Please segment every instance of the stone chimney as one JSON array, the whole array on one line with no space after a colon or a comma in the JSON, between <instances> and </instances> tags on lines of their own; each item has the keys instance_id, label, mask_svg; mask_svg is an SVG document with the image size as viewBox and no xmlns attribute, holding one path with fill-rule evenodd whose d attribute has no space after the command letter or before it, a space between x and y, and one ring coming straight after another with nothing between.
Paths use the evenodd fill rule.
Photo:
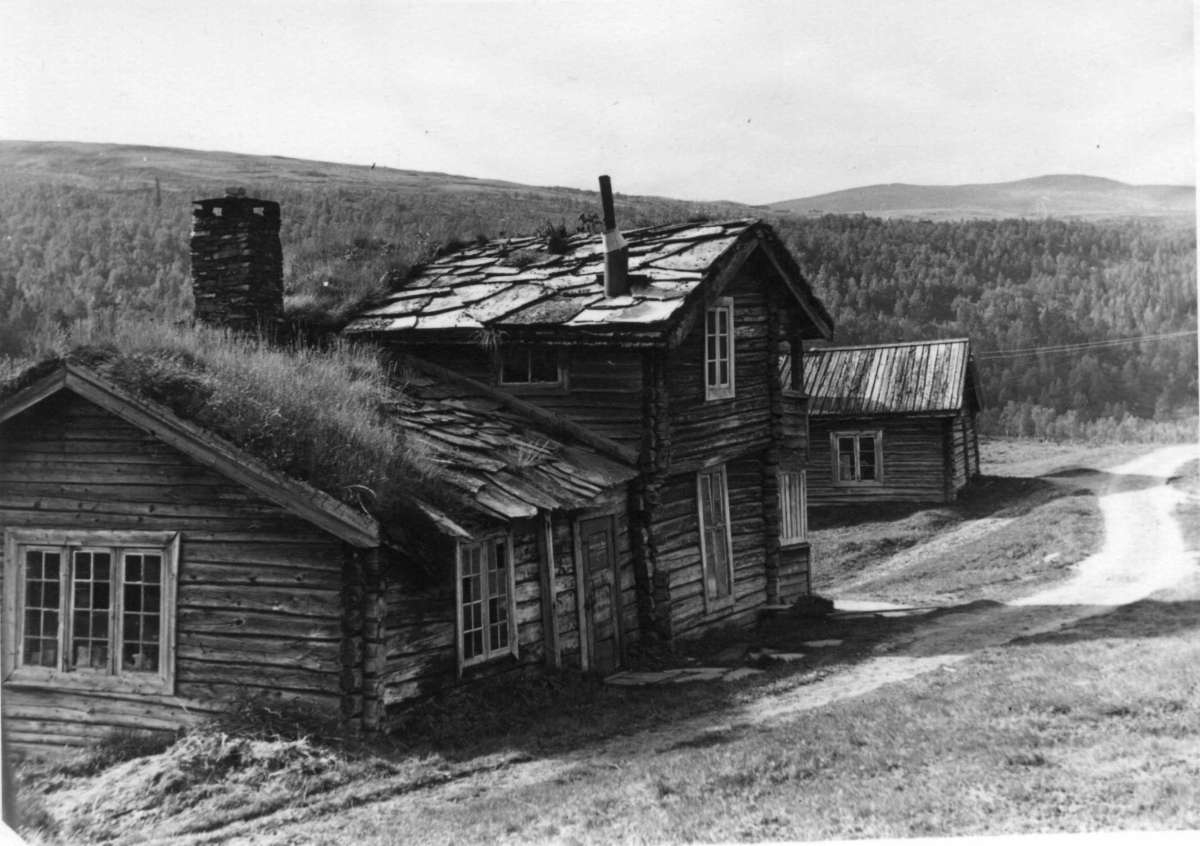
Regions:
<instances>
[{"instance_id":1,"label":"stone chimney","mask_svg":"<svg viewBox=\"0 0 1200 846\"><path fill-rule=\"evenodd\" d=\"M194 201L191 247L192 278L196 319L209 325L227 327L236 331L261 331L273 336L281 328L283 312L282 249L279 237L280 207L276 202L246 197L244 188L228 188L224 198Z\"/></svg>"}]
</instances>

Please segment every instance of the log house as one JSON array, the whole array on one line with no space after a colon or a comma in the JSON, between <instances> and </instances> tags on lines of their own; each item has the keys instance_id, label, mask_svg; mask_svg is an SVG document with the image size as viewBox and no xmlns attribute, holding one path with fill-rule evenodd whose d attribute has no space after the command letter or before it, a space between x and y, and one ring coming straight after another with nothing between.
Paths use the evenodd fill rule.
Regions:
<instances>
[{"instance_id":1,"label":"log house","mask_svg":"<svg viewBox=\"0 0 1200 846\"><path fill-rule=\"evenodd\" d=\"M812 470L808 480L811 506L830 506L864 502L951 502L968 482L980 474L980 462L976 415L981 407L976 370L968 339L815 349L804 352L803 381L809 400Z\"/></svg>"}]
</instances>

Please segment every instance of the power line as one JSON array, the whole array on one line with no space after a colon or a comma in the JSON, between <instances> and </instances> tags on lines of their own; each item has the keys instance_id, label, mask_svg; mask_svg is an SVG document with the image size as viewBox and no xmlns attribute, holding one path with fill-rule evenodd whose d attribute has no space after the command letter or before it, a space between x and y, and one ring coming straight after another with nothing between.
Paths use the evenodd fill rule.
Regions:
<instances>
[{"instance_id":1,"label":"power line","mask_svg":"<svg viewBox=\"0 0 1200 846\"><path fill-rule=\"evenodd\" d=\"M980 352L975 357L980 360L988 360L1019 357L1028 355L1070 353L1121 346L1138 343L1171 339L1196 335L1198 330L1185 330L1174 332L1114 339L1099 340L1007 350Z\"/></svg>"}]
</instances>

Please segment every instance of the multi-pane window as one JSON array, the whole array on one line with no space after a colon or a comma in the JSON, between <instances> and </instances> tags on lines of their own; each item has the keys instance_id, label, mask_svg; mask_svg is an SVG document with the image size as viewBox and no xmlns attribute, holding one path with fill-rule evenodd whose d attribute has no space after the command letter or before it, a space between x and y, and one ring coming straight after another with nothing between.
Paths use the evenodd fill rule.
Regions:
<instances>
[{"instance_id":1,"label":"multi-pane window","mask_svg":"<svg viewBox=\"0 0 1200 846\"><path fill-rule=\"evenodd\" d=\"M785 544L801 543L807 541L806 477L804 471L780 471L779 476L780 533L780 543Z\"/></svg>"},{"instance_id":2,"label":"multi-pane window","mask_svg":"<svg viewBox=\"0 0 1200 846\"><path fill-rule=\"evenodd\" d=\"M697 482L700 534L706 597L710 600L726 598L732 595L733 574L728 495L725 469L723 466L698 473Z\"/></svg>"},{"instance_id":3,"label":"multi-pane window","mask_svg":"<svg viewBox=\"0 0 1200 846\"><path fill-rule=\"evenodd\" d=\"M834 483L840 485L877 485L882 483L882 433L878 431L866 432L837 432L832 435L834 458Z\"/></svg>"},{"instance_id":4,"label":"multi-pane window","mask_svg":"<svg viewBox=\"0 0 1200 846\"><path fill-rule=\"evenodd\" d=\"M504 654L516 654L515 617L510 545L506 539L497 539L475 544L460 544L458 548L458 594L460 618L460 640L461 662L464 666Z\"/></svg>"},{"instance_id":5,"label":"multi-pane window","mask_svg":"<svg viewBox=\"0 0 1200 846\"><path fill-rule=\"evenodd\" d=\"M4 590L7 614L4 678L108 689L169 692L173 681L171 654L174 611L174 588L178 557L178 535L158 532L65 532L36 530L11 530L6 534Z\"/></svg>"},{"instance_id":6,"label":"multi-pane window","mask_svg":"<svg viewBox=\"0 0 1200 846\"><path fill-rule=\"evenodd\" d=\"M499 379L501 385L555 386L563 384L563 371L560 365L559 352L552 348L542 348L526 346L501 347Z\"/></svg>"},{"instance_id":7,"label":"multi-pane window","mask_svg":"<svg viewBox=\"0 0 1200 846\"><path fill-rule=\"evenodd\" d=\"M705 320L705 399L729 398L735 395L734 319L733 298L720 298L714 307L707 309Z\"/></svg>"}]
</instances>

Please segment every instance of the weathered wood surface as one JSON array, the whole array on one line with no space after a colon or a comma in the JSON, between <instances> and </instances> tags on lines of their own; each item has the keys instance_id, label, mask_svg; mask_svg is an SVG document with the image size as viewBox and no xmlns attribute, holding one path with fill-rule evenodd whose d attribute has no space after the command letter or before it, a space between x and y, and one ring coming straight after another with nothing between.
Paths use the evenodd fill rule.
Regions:
<instances>
[{"instance_id":1,"label":"weathered wood surface","mask_svg":"<svg viewBox=\"0 0 1200 846\"><path fill-rule=\"evenodd\" d=\"M946 500L949 483L946 472L950 446L947 418L907 418L834 419L814 418L811 422L811 468L808 474L809 507L860 502L906 501L921 502L941 502ZM834 486L834 460L830 434L839 431L882 431L882 485Z\"/></svg>"},{"instance_id":2,"label":"weathered wood surface","mask_svg":"<svg viewBox=\"0 0 1200 846\"><path fill-rule=\"evenodd\" d=\"M811 413L815 416L859 416L875 414L954 414L975 401L973 381L969 384L970 341L966 339L817 349L806 352L804 360L804 390L811 398Z\"/></svg>"},{"instance_id":3,"label":"weathered wood surface","mask_svg":"<svg viewBox=\"0 0 1200 846\"><path fill-rule=\"evenodd\" d=\"M613 346L562 352L566 380L563 387L536 387L500 385L497 380L498 364L494 355L479 345L428 344L413 349L421 357L536 405L545 410L572 420L598 435L637 451L641 444L643 372L641 353Z\"/></svg>"},{"instance_id":4,"label":"weathered wood surface","mask_svg":"<svg viewBox=\"0 0 1200 846\"><path fill-rule=\"evenodd\" d=\"M197 713L221 708L236 693L284 694L318 703L337 702L342 639L340 586L343 557L342 543L85 400L63 392L0 425L0 529L14 527L137 529L181 532L176 640L176 689L174 697L127 697L118 701L94 692L4 687L3 709L17 748L45 751L60 743L86 742L114 729L188 724ZM62 700L69 702L68 711L52 711L31 721L29 708ZM84 455L79 479L73 481L62 456Z\"/></svg>"},{"instance_id":5,"label":"weathered wood surface","mask_svg":"<svg viewBox=\"0 0 1200 846\"><path fill-rule=\"evenodd\" d=\"M554 513L547 527L540 519L513 523L513 557L518 648L517 658L506 655L465 669L459 676L456 654L456 621L453 544L444 544L422 577L416 578L412 567L398 561L386 574L384 637L383 641L384 661L380 679L382 702L391 713L417 699L443 689L489 677L529 672L547 662L546 637L554 625L561 666L580 668L580 627L573 534L575 517L615 512L620 519L627 508L624 491L615 491L595 508L575 514ZM624 632L637 632L637 599L630 542L624 519L618 520L615 540L620 572L621 622ZM553 578L542 572L547 530L553 555ZM549 602L542 590L549 583L556 593ZM546 624L547 610L554 616L553 624Z\"/></svg>"}]
</instances>

